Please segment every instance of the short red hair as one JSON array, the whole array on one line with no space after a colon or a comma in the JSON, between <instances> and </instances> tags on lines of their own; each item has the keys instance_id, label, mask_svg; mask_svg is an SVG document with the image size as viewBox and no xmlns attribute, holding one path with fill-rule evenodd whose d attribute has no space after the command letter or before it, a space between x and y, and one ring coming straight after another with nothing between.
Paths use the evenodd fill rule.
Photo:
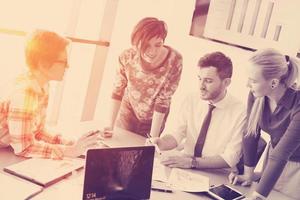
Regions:
<instances>
[{"instance_id":1,"label":"short red hair","mask_svg":"<svg viewBox=\"0 0 300 200\"><path fill-rule=\"evenodd\" d=\"M32 69L38 68L37 67L40 61L52 63L50 62L54 62L57 58L59 53L64 50L70 42L70 40L54 32L45 30L36 30L30 34L26 43L25 48L25 56L26 62L29 68Z\"/></svg>"},{"instance_id":2,"label":"short red hair","mask_svg":"<svg viewBox=\"0 0 300 200\"><path fill-rule=\"evenodd\" d=\"M155 37L162 38L164 42L168 32L166 23L163 21L153 17L147 17L142 19L141 19L134 28L131 35L131 44L136 47L139 47L143 53L146 50L148 43L150 39Z\"/></svg>"}]
</instances>

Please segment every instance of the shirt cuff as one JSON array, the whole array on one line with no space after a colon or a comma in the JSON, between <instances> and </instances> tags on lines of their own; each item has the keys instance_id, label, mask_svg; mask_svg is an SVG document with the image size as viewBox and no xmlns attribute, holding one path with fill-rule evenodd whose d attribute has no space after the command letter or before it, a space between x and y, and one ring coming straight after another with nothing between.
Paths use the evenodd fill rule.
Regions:
<instances>
[{"instance_id":1,"label":"shirt cuff","mask_svg":"<svg viewBox=\"0 0 300 200\"><path fill-rule=\"evenodd\" d=\"M223 154L220 155L231 168L236 166L239 161L240 160L235 157L231 155L228 155L223 153Z\"/></svg>"},{"instance_id":2,"label":"shirt cuff","mask_svg":"<svg viewBox=\"0 0 300 200\"><path fill-rule=\"evenodd\" d=\"M51 158L54 159L59 159L59 160L64 158L65 146L66 145L62 145L56 144L57 145L52 145L52 149Z\"/></svg>"},{"instance_id":3,"label":"shirt cuff","mask_svg":"<svg viewBox=\"0 0 300 200\"><path fill-rule=\"evenodd\" d=\"M67 146L72 145L75 143L75 140L68 139L70 140L61 138L61 144L65 145L69 145Z\"/></svg>"},{"instance_id":4,"label":"shirt cuff","mask_svg":"<svg viewBox=\"0 0 300 200\"><path fill-rule=\"evenodd\" d=\"M74 144L75 141L70 139L66 139L61 136L62 135L57 134L54 138L53 144L59 144L66 145L70 145Z\"/></svg>"},{"instance_id":5,"label":"shirt cuff","mask_svg":"<svg viewBox=\"0 0 300 200\"><path fill-rule=\"evenodd\" d=\"M174 138L177 143L177 147L180 143L181 145L181 141L183 140L183 137L181 135L175 134L171 133L173 134L169 134L173 137L174 137Z\"/></svg>"}]
</instances>

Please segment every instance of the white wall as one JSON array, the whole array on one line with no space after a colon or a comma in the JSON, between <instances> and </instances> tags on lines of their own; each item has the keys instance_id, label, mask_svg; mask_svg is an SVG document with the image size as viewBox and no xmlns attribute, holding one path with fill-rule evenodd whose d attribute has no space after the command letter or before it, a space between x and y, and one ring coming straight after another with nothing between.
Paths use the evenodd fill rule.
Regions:
<instances>
[{"instance_id":1,"label":"white wall","mask_svg":"<svg viewBox=\"0 0 300 200\"><path fill-rule=\"evenodd\" d=\"M223 52L232 58L235 67L233 81L232 85L230 89L235 95L244 100L247 91L244 87L246 79L243 73L243 60L248 56L249 52L233 47L208 41L190 36L189 35L195 1L189 0L119 0L118 9L107 60L95 115L95 120L100 126L105 119L107 112L107 105L110 99L113 81L116 68L118 64L118 57L121 52L130 46L130 34L135 24L143 17L152 16L165 20L168 25L169 32L166 40L166 44L171 46L183 54L183 69L182 78L178 89L173 98L172 108L177 108L183 96L192 90L197 89L196 66L198 59L206 53L218 50ZM71 66L65 78L64 90L59 115L59 125L64 127L68 126L72 126L80 121L89 78L91 74L91 69L95 46L73 43L70 64ZM4 50L4 55L0 62L1 64L0 71L7 76L0 80L0 85L10 79L11 79L24 68L23 43L23 37L1 35L0 42ZM75 35L90 39L94 39L101 20L101 10L98 5L100 1L93 0L94 3L88 2L98 7L92 10L86 6L72 5L81 8L76 14L85 19L77 24L77 18L73 16L70 23L76 28ZM43 23L44 21L31 22L30 27L40 27L41 23L49 29L59 29L61 33L65 27L71 32L66 24L72 7L69 0L60 10L59 15L63 19L58 22L55 16L49 25ZM55 95L51 95L52 97L49 103L49 110L53 109ZM51 94L56 92L57 87L52 87ZM16 20L22 21L20 17L16 16ZM12 25L17 23L10 19ZM106 4L103 0L101 5ZM93 16L96 12L98 17ZM37 16L33 14L33 18ZM52 18L50 14L48 18ZM84 12L81 10L85 8ZM58 27L53 28L54 25Z\"/></svg>"}]
</instances>

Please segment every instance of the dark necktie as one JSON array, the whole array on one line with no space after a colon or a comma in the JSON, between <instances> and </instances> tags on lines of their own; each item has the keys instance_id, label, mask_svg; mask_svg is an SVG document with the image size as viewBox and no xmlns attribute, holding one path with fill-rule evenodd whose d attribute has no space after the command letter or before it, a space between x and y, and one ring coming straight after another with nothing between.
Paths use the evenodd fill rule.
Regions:
<instances>
[{"instance_id":1,"label":"dark necktie","mask_svg":"<svg viewBox=\"0 0 300 200\"><path fill-rule=\"evenodd\" d=\"M208 104L209 108L208 107L208 112L204 120L198 137L196 145L195 144L194 155L196 157L201 157L202 155L202 151L205 141L207 133L208 128L210 124L212 113L212 112L215 107L214 105L210 104Z\"/></svg>"}]
</instances>

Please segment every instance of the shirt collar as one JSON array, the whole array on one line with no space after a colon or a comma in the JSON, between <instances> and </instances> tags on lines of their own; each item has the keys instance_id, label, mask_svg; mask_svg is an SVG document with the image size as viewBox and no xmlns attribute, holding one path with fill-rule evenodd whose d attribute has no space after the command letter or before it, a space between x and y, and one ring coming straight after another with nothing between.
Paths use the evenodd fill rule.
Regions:
<instances>
[{"instance_id":1,"label":"shirt collar","mask_svg":"<svg viewBox=\"0 0 300 200\"><path fill-rule=\"evenodd\" d=\"M294 102L294 98L296 94L296 91L295 90L291 88L287 88L284 94L281 98L278 103L278 105L281 105L287 109L291 109L294 103L292 102Z\"/></svg>"},{"instance_id":2,"label":"shirt collar","mask_svg":"<svg viewBox=\"0 0 300 200\"><path fill-rule=\"evenodd\" d=\"M227 91L223 99L222 99L216 103L212 104L217 108L222 108L220 109L227 107L227 105L231 103L232 102L231 99L231 95L227 92L229 91ZM211 104L211 103L207 101L207 103Z\"/></svg>"},{"instance_id":3,"label":"shirt collar","mask_svg":"<svg viewBox=\"0 0 300 200\"><path fill-rule=\"evenodd\" d=\"M48 95L49 85L50 84L47 84L43 87L40 86L38 82L30 72L26 72L28 73L25 73L20 76L19 76L17 80L18 84L23 85L23 87L25 87L40 95Z\"/></svg>"}]
</instances>

